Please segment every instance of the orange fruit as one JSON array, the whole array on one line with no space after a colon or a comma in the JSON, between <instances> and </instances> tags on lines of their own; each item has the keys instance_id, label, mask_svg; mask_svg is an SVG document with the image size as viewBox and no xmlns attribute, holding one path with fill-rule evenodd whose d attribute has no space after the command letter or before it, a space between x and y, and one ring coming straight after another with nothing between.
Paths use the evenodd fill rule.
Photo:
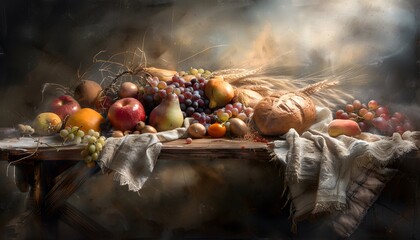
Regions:
<instances>
[{"instance_id":1,"label":"orange fruit","mask_svg":"<svg viewBox=\"0 0 420 240\"><path fill-rule=\"evenodd\" d=\"M101 114L94 110L90 108L83 108L70 115L68 118L65 125L66 127L69 126L71 127L76 126L78 127L86 133L91 129L92 129L99 132L100 130L100 126L105 120Z\"/></svg>"},{"instance_id":2,"label":"orange fruit","mask_svg":"<svg viewBox=\"0 0 420 240\"><path fill-rule=\"evenodd\" d=\"M208 127L207 132L211 137L216 138L220 138L225 136L227 129L226 131L226 126L222 125L224 124L217 123L213 123L215 124L212 124Z\"/></svg>"}]
</instances>

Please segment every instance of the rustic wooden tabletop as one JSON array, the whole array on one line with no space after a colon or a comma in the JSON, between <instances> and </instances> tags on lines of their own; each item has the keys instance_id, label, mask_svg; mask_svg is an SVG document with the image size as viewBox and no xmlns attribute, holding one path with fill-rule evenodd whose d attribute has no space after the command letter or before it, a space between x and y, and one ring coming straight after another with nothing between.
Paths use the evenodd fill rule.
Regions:
<instances>
[{"instance_id":1,"label":"rustic wooden tabletop","mask_svg":"<svg viewBox=\"0 0 420 240\"><path fill-rule=\"evenodd\" d=\"M171 159L175 160L181 156L193 160L207 158L216 158L220 159L227 158L244 158L252 160L269 160L270 158L266 143L247 140L220 138L218 139L206 138L202 139L194 139L191 144L186 144L185 138L163 143L162 149L159 158ZM43 140L47 144L37 144L38 139L25 138L18 139L6 139L0 140L0 160L7 161L14 161L24 158L28 160L81 160L80 152L85 145L63 145L50 139L40 139L41 143Z\"/></svg>"}]
</instances>

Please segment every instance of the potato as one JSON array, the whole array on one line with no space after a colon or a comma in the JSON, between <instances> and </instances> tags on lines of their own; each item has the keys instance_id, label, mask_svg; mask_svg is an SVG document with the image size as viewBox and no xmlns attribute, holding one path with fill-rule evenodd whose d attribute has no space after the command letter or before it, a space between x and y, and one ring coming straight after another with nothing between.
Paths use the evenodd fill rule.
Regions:
<instances>
[{"instance_id":1,"label":"potato","mask_svg":"<svg viewBox=\"0 0 420 240\"><path fill-rule=\"evenodd\" d=\"M206 128L200 123L192 123L188 128L188 133L191 138L203 138L206 134Z\"/></svg>"},{"instance_id":2,"label":"potato","mask_svg":"<svg viewBox=\"0 0 420 240\"><path fill-rule=\"evenodd\" d=\"M232 118L229 120L230 124L230 132L232 136L241 137L243 137L248 131L248 127L246 123L240 119L238 118Z\"/></svg>"}]
</instances>

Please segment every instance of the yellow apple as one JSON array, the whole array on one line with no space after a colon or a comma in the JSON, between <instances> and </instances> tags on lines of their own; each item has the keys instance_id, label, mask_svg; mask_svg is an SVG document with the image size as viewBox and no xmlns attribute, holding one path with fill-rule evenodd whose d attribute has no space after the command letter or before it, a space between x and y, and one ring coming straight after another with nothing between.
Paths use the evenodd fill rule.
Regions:
<instances>
[{"instance_id":1,"label":"yellow apple","mask_svg":"<svg viewBox=\"0 0 420 240\"><path fill-rule=\"evenodd\" d=\"M38 135L43 135L41 136L50 135L56 133L61 129L62 125L62 121L60 117L56 114L51 112L43 112L36 116L33 122L33 127L35 131Z\"/></svg>"}]
</instances>

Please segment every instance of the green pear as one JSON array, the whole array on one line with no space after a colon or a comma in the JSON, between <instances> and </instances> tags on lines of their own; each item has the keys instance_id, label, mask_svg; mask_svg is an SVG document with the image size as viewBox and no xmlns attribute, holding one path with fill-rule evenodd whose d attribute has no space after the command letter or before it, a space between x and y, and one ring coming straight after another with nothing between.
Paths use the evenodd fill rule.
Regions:
<instances>
[{"instance_id":1,"label":"green pear","mask_svg":"<svg viewBox=\"0 0 420 240\"><path fill-rule=\"evenodd\" d=\"M150 114L149 119L149 125L153 126L158 132L170 130L180 127L182 127L184 118L183 119L183 114L180 107L178 97L176 94L168 94L162 101L159 105L154 108Z\"/></svg>"}]
</instances>

